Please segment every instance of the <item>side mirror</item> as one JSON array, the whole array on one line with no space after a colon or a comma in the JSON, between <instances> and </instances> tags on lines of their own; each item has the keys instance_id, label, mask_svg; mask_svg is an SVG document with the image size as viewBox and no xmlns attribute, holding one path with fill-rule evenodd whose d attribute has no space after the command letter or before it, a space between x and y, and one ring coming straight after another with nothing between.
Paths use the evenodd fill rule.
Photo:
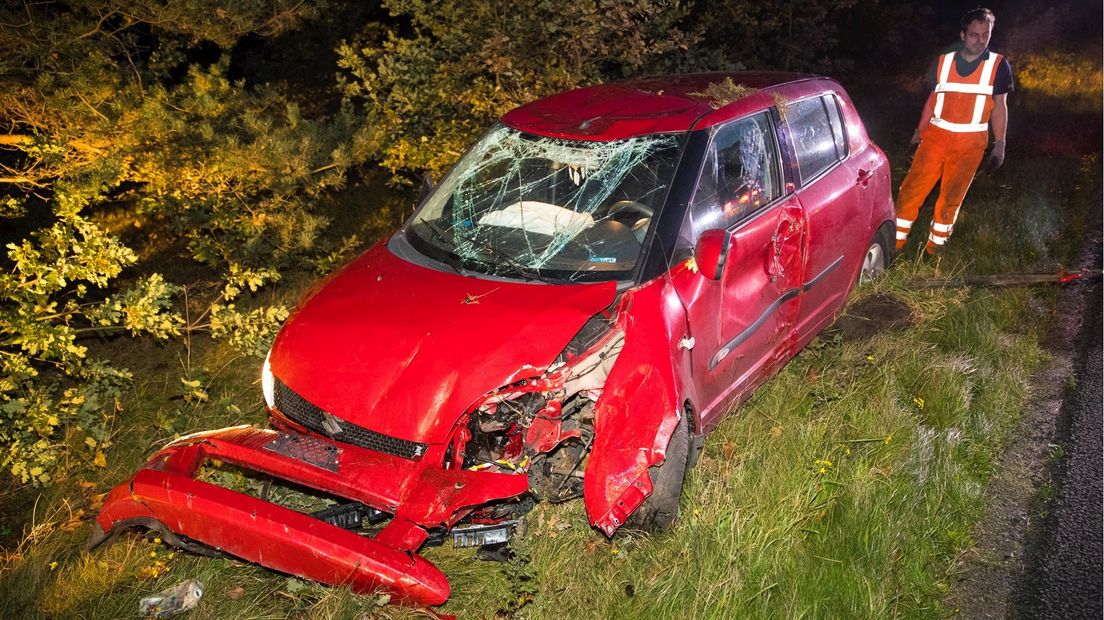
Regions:
<instances>
[{"instance_id":1,"label":"side mirror","mask_svg":"<svg viewBox=\"0 0 1104 620\"><path fill-rule=\"evenodd\" d=\"M724 265L729 253L731 236L725 229L715 229L704 232L697 240L694 251L694 257L699 273L706 278L713 280L719 280L723 271Z\"/></svg>"}]
</instances>

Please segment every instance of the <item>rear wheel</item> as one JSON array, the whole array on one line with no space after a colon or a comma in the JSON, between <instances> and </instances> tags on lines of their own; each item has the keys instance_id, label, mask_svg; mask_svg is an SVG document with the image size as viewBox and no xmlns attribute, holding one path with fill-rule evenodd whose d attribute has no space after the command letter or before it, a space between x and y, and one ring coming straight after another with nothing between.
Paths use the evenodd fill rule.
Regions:
<instances>
[{"instance_id":1,"label":"rear wheel","mask_svg":"<svg viewBox=\"0 0 1104 620\"><path fill-rule=\"evenodd\" d=\"M626 520L625 527L654 533L664 531L671 527L678 515L682 489L690 453L690 438L688 429L687 414L684 413L672 436L667 448L664 461L657 466L651 468L649 472L653 483L653 491L637 509Z\"/></svg>"},{"instance_id":2,"label":"rear wheel","mask_svg":"<svg viewBox=\"0 0 1104 620\"><path fill-rule=\"evenodd\" d=\"M872 239L864 257L859 279L860 283L872 281L882 274L892 261L893 255L893 246L889 243L887 226L883 227L877 231Z\"/></svg>"}]
</instances>

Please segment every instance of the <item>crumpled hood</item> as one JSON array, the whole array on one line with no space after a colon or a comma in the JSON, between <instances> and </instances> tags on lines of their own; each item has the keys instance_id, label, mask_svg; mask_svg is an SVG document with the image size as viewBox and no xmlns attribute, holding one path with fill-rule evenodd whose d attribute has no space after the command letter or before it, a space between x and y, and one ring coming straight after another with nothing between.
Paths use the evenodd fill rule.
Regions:
<instances>
[{"instance_id":1,"label":"crumpled hood","mask_svg":"<svg viewBox=\"0 0 1104 620\"><path fill-rule=\"evenodd\" d=\"M381 242L354 261L306 300L289 319L275 341L270 360L274 375L305 399L340 418L379 433L421 443L442 443L459 417L484 394L499 387L544 371L589 318L610 304L616 295L614 282L557 285L486 280L425 268L398 258Z\"/></svg>"}]
</instances>

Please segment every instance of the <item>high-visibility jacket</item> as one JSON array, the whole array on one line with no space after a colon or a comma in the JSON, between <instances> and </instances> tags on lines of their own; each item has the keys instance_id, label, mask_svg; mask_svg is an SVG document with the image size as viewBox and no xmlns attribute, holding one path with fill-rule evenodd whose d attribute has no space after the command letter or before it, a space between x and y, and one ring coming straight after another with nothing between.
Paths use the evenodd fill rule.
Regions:
<instances>
[{"instance_id":1,"label":"high-visibility jacket","mask_svg":"<svg viewBox=\"0 0 1104 620\"><path fill-rule=\"evenodd\" d=\"M997 70L1002 60L1002 55L990 52L988 59L979 63L970 75L960 76L955 69L955 53L951 52L940 56L937 71L937 84L933 92L931 124L951 132L960 133L987 132L990 115L994 106L993 93Z\"/></svg>"}]
</instances>

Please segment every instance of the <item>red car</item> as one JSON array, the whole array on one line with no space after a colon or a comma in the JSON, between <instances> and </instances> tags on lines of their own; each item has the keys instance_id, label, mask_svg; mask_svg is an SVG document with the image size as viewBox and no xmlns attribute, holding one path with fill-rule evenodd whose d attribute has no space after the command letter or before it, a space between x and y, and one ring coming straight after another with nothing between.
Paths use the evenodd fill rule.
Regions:
<instances>
[{"instance_id":1,"label":"red car","mask_svg":"<svg viewBox=\"0 0 1104 620\"><path fill-rule=\"evenodd\" d=\"M668 526L677 514L683 475L717 422L832 321L860 276L882 270L892 256L892 206L886 157L869 139L852 102L835 81L810 75L741 73L661 77L594 86L562 93L512 110L465 154L401 230L364 253L310 294L282 329L264 365L263 390L275 430L238 427L186 436L157 453L134 478L113 490L99 515L92 543L130 525L154 528L183 548L220 550L274 569L365 591L382 589L414 604L440 604L450 595L446 577L416 551L447 536L456 545L501 544L534 502L582 498L591 523L608 536L623 526L654 530ZM201 464L214 460L329 494L342 502L311 515L195 478Z\"/></svg>"}]
</instances>

